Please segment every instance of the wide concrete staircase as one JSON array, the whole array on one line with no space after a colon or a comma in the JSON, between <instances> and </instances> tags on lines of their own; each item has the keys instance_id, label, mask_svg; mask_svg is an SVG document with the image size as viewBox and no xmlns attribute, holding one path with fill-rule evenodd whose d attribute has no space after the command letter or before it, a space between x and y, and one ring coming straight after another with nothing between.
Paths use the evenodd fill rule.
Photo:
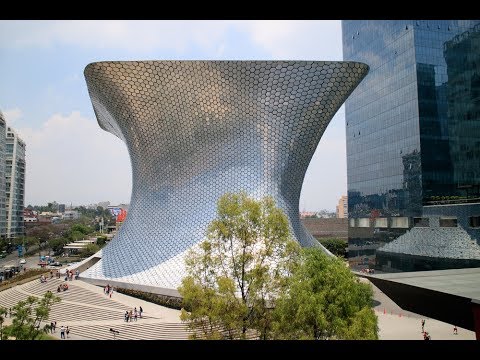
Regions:
<instances>
[{"instance_id":1,"label":"wide concrete staircase","mask_svg":"<svg viewBox=\"0 0 480 360\"><path fill-rule=\"evenodd\" d=\"M57 330L55 334L59 338L58 328L62 325L70 327L70 339L97 339L101 340L114 339L111 328L119 332L115 335L115 339L132 340L142 339L149 340L173 340L188 339L189 332L186 325L179 321L179 311L169 309L128 296L114 292L112 299L104 294L102 288L78 280L68 281L69 288L67 291L57 292L58 285L66 282L61 279L52 278L45 283L35 280L0 292L0 306L9 308L30 296L42 297L48 290L60 297L62 301L53 305L47 324L51 321L57 321ZM136 321L124 322L124 313L140 306L144 308L143 316Z\"/></svg>"}]
</instances>

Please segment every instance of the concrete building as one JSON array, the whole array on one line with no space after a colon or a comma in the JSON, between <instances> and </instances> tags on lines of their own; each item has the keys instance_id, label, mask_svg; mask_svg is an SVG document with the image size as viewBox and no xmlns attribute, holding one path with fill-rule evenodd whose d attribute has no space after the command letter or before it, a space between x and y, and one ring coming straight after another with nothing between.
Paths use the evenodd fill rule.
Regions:
<instances>
[{"instance_id":1,"label":"concrete building","mask_svg":"<svg viewBox=\"0 0 480 360\"><path fill-rule=\"evenodd\" d=\"M63 213L62 218L62 219L67 220L74 220L79 218L80 216L79 212L75 210L67 210Z\"/></svg>"},{"instance_id":2,"label":"concrete building","mask_svg":"<svg viewBox=\"0 0 480 360\"><path fill-rule=\"evenodd\" d=\"M299 200L304 176L317 145L328 124L343 102L368 72L368 67L358 62L280 61L124 61L91 63L85 68L85 75L90 96L100 127L123 140L128 148L132 166L133 188L128 215L114 240L102 249L101 259L81 275L83 279L99 284L108 283L115 286L155 287L162 294L178 296L177 288L185 274L184 256L189 249L195 248L204 238L208 224L217 216L217 200L226 193L243 191L255 198L272 197L287 216L293 238L303 246L318 246L326 251L299 221Z\"/></svg>"},{"instance_id":3,"label":"concrete building","mask_svg":"<svg viewBox=\"0 0 480 360\"><path fill-rule=\"evenodd\" d=\"M6 197L5 193L6 183L6 174L5 170L6 164L6 123L3 115L0 110L0 238L6 238L7 230L6 205Z\"/></svg>"},{"instance_id":4,"label":"concrete building","mask_svg":"<svg viewBox=\"0 0 480 360\"><path fill-rule=\"evenodd\" d=\"M305 218L300 220L310 234L317 238L327 238L348 239L348 218Z\"/></svg>"},{"instance_id":5,"label":"concrete building","mask_svg":"<svg viewBox=\"0 0 480 360\"><path fill-rule=\"evenodd\" d=\"M24 235L24 221L23 216L25 192L25 144L12 128L7 126L6 136L5 169L5 194L6 238L13 238Z\"/></svg>"},{"instance_id":6,"label":"concrete building","mask_svg":"<svg viewBox=\"0 0 480 360\"><path fill-rule=\"evenodd\" d=\"M419 271L480 266L480 20L348 20L342 22L344 60L360 61L370 65L370 72L346 103L347 165L349 229L349 254L351 267L368 266L384 271Z\"/></svg>"},{"instance_id":7,"label":"concrete building","mask_svg":"<svg viewBox=\"0 0 480 360\"><path fill-rule=\"evenodd\" d=\"M339 199L338 205L336 207L336 214L337 218L348 218L348 197L344 195Z\"/></svg>"}]
</instances>

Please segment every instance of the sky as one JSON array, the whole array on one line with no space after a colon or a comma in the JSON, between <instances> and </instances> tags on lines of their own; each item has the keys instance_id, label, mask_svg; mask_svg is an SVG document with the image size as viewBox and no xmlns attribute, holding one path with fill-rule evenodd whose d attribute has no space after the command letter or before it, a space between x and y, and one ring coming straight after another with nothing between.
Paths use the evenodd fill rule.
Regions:
<instances>
[{"instance_id":1,"label":"sky","mask_svg":"<svg viewBox=\"0 0 480 360\"><path fill-rule=\"evenodd\" d=\"M88 93L83 71L87 64L98 61L139 60L309 60L342 61L341 21L324 21L43 21L0 21L0 106L8 125L15 129L26 144L26 191L25 205L41 205L54 201L61 203L77 205L109 201L113 204L130 203L132 180L130 162L126 145L115 136L102 130L97 123ZM334 210L340 196L346 194L346 160L344 106L341 107L327 128L312 159L304 180L300 201L300 211Z\"/></svg>"}]
</instances>

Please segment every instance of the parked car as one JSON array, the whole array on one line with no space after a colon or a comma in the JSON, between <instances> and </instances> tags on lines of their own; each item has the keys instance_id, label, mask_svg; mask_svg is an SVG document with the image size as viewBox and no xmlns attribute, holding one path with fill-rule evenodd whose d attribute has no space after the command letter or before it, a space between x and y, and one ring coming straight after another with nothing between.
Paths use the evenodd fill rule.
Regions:
<instances>
[{"instance_id":1,"label":"parked car","mask_svg":"<svg viewBox=\"0 0 480 360\"><path fill-rule=\"evenodd\" d=\"M49 264L52 266L54 266L59 267L63 265L59 262L57 260L56 262Z\"/></svg>"}]
</instances>

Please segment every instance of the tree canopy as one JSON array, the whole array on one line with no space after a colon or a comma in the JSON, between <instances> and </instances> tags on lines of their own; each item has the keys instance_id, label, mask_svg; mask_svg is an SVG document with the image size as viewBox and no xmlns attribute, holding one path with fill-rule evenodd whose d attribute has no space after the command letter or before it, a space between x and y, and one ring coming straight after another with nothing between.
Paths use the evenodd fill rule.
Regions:
<instances>
[{"instance_id":1,"label":"tree canopy","mask_svg":"<svg viewBox=\"0 0 480 360\"><path fill-rule=\"evenodd\" d=\"M348 269L343 260L325 255L321 250L314 248L302 250L302 257L301 264L297 267L289 281L289 290L280 296L276 303L274 329L275 337L281 339L378 339L377 319L372 307L373 292L370 285L363 283Z\"/></svg>"},{"instance_id":2,"label":"tree canopy","mask_svg":"<svg viewBox=\"0 0 480 360\"><path fill-rule=\"evenodd\" d=\"M183 298L184 304L189 311L182 310L181 320L187 321L198 336L205 338L247 338L249 329L263 338L267 338L271 327L271 310L275 299L284 290L292 259L298 255L299 245L291 239L287 218L270 197L258 201L248 197L245 193L235 194L228 193L221 197L218 202L217 218L209 225L206 240L197 248L191 250L186 258L187 277L183 279L179 292Z\"/></svg>"},{"instance_id":3,"label":"tree canopy","mask_svg":"<svg viewBox=\"0 0 480 360\"><path fill-rule=\"evenodd\" d=\"M270 196L261 200L252 199L243 192L239 194L226 194L219 199L216 218L210 224L206 233L206 240L191 249L185 258L187 274L178 290L183 299L182 320L187 322L194 333L193 338L219 339L242 339L249 338L274 339L378 339L377 319L371 307L373 294L370 285L362 283L353 275L342 260L327 255L319 248L301 249L298 243L292 239L287 217Z\"/></svg>"},{"instance_id":4,"label":"tree canopy","mask_svg":"<svg viewBox=\"0 0 480 360\"><path fill-rule=\"evenodd\" d=\"M4 340L13 337L18 340L34 340L39 339L42 335L50 330L50 325L46 324L42 327L41 326L44 321L48 318L51 308L54 304L61 301L61 299L48 290L41 299L30 295L25 301L21 301L12 307L12 315L13 319L11 325L3 327L4 317L8 310L0 307L0 332L1 340Z\"/></svg>"}]
</instances>

